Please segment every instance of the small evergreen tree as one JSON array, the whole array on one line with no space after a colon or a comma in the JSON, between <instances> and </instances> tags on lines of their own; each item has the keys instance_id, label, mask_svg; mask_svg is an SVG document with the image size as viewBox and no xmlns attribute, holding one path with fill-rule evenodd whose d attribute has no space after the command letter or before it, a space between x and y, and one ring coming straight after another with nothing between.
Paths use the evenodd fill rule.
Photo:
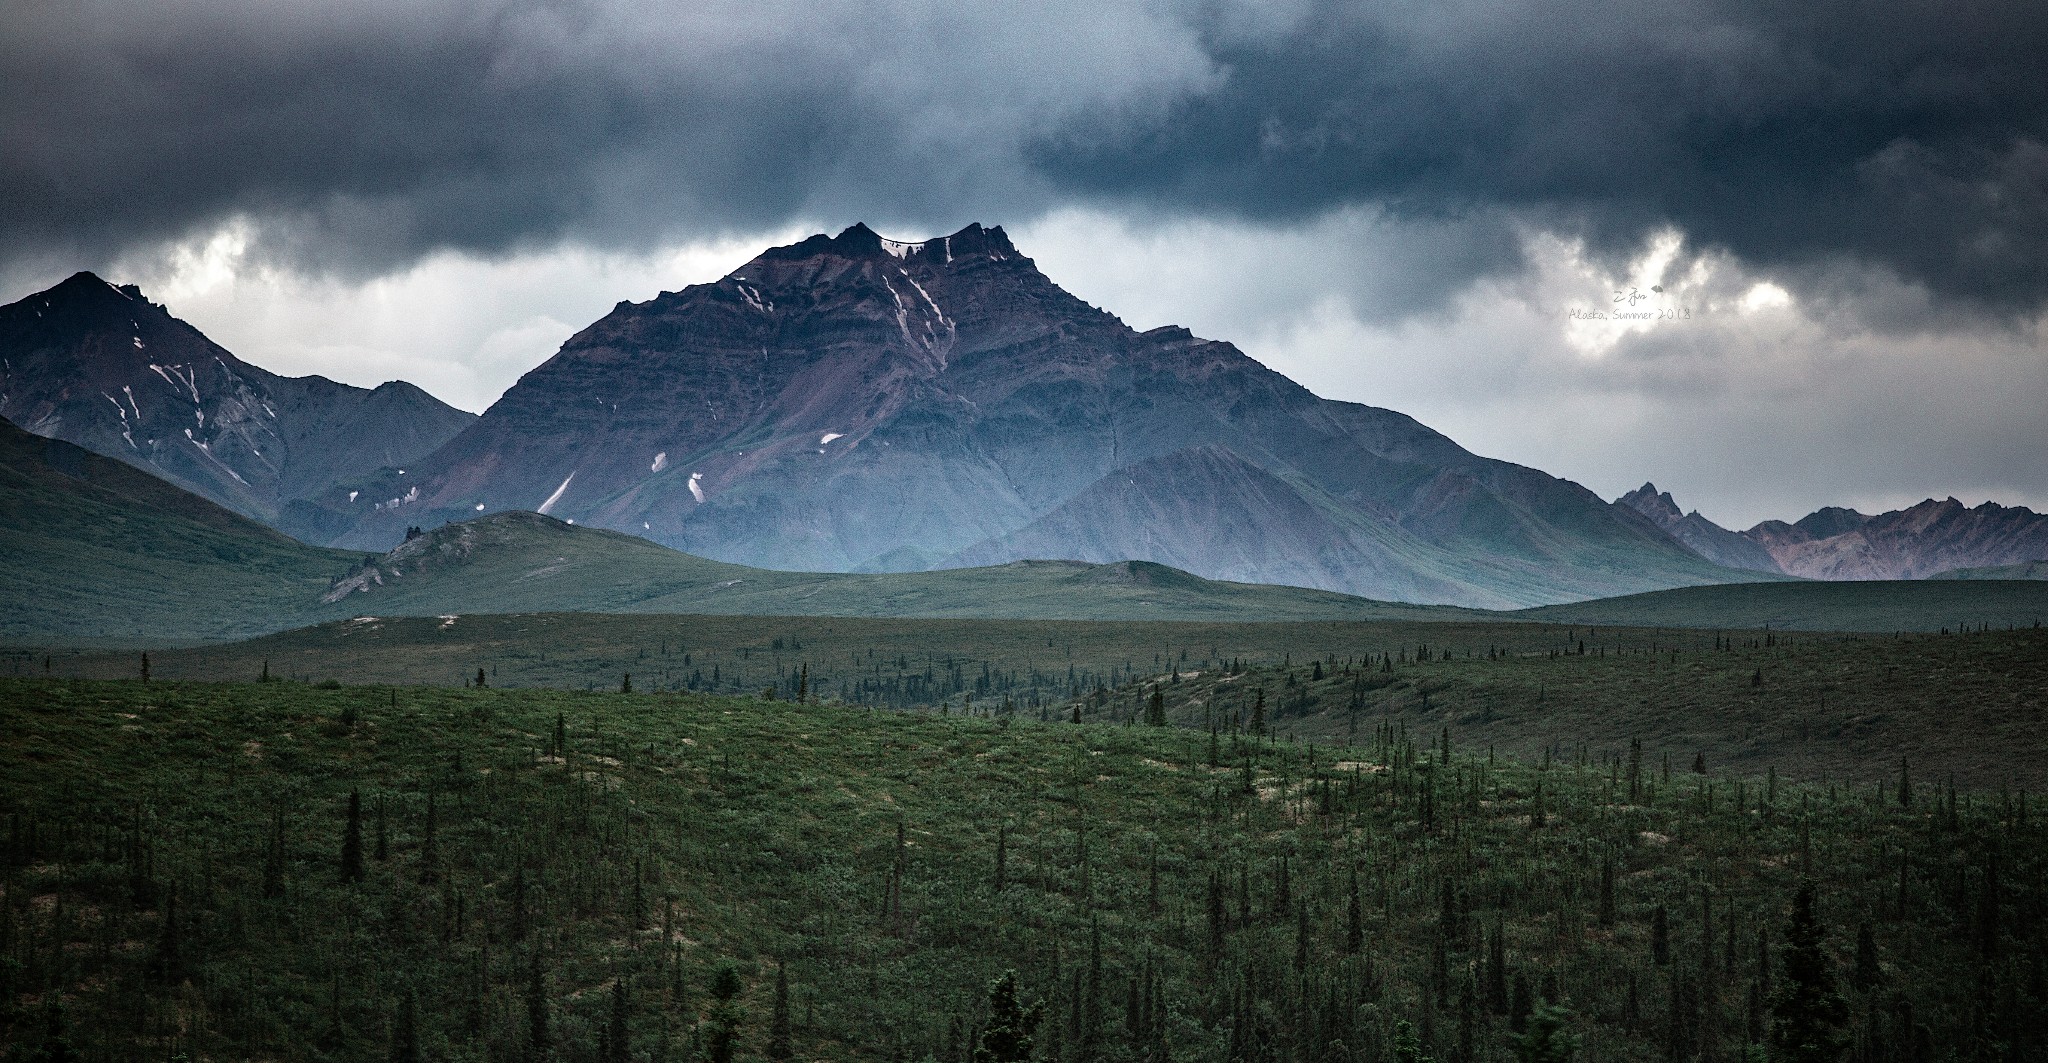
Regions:
<instances>
[{"instance_id":1,"label":"small evergreen tree","mask_svg":"<svg viewBox=\"0 0 2048 1063\"><path fill-rule=\"evenodd\" d=\"M282 809L278 808L273 810L270 836L266 848L262 884L262 895L267 898L282 897L285 887L285 835Z\"/></svg>"},{"instance_id":2,"label":"small evergreen tree","mask_svg":"<svg viewBox=\"0 0 2048 1063\"><path fill-rule=\"evenodd\" d=\"M1612 853L1603 856L1598 903L1598 924L1603 927L1608 927L1613 924L1616 912L1614 881L1614 867Z\"/></svg>"},{"instance_id":3,"label":"small evergreen tree","mask_svg":"<svg viewBox=\"0 0 2048 1063\"><path fill-rule=\"evenodd\" d=\"M1564 1030L1570 1013L1562 1006L1539 1002L1530 1014L1525 1031L1509 1038L1517 1063L1568 1063L1575 1055L1580 1045L1580 1038Z\"/></svg>"},{"instance_id":4,"label":"small evergreen tree","mask_svg":"<svg viewBox=\"0 0 2048 1063\"><path fill-rule=\"evenodd\" d=\"M1349 879L1346 944L1346 953L1355 955L1363 949L1364 937L1357 871L1355 865L1351 870Z\"/></svg>"},{"instance_id":5,"label":"small evergreen tree","mask_svg":"<svg viewBox=\"0 0 2048 1063\"><path fill-rule=\"evenodd\" d=\"M732 1063L738 1044L738 1033L742 1017L737 999L742 988L741 978L737 967L730 959L722 962L715 968L709 987L713 1002L708 1019L709 1027L705 1042L705 1052L710 1063Z\"/></svg>"},{"instance_id":6,"label":"small evergreen tree","mask_svg":"<svg viewBox=\"0 0 2048 1063\"><path fill-rule=\"evenodd\" d=\"M786 967L778 965L773 1006L766 1054L770 1060L789 1060L793 1054L789 991Z\"/></svg>"},{"instance_id":7,"label":"small evergreen tree","mask_svg":"<svg viewBox=\"0 0 2048 1063\"><path fill-rule=\"evenodd\" d=\"M409 986L402 995L393 1023L388 1054L389 1063L420 1063L421 1055L417 1033L417 1000L415 990Z\"/></svg>"},{"instance_id":8,"label":"small evergreen tree","mask_svg":"<svg viewBox=\"0 0 2048 1063\"><path fill-rule=\"evenodd\" d=\"M352 789L349 794L340 862L341 879L347 882L358 882L364 877L364 860L362 846L361 800L359 791Z\"/></svg>"},{"instance_id":9,"label":"small evergreen tree","mask_svg":"<svg viewBox=\"0 0 2048 1063\"><path fill-rule=\"evenodd\" d=\"M628 993L622 979L615 979L611 994L611 1006L608 1026L604 1040L606 1050L602 1063L631 1063L630 1042L628 1025L629 1011ZM782 1056L770 1058L788 1058Z\"/></svg>"},{"instance_id":10,"label":"small evergreen tree","mask_svg":"<svg viewBox=\"0 0 2048 1063\"><path fill-rule=\"evenodd\" d=\"M1824 947L1825 933L1814 910L1813 885L1809 881L1798 888L1786 929L1786 942L1782 950L1783 978L1772 1011L1769 1045L1773 1063L1837 1063L1848 1045L1842 1031L1847 1018L1847 1006L1835 991L1831 964Z\"/></svg>"},{"instance_id":11,"label":"small evergreen tree","mask_svg":"<svg viewBox=\"0 0 2048 1063\"><path fill-rule=\"evenodd\" d=\"M973 1063L1024 1063L1032 1058L1033 1034L1042 1016L1043 1002L1023 1003L1019 989L1017 972L1007 970L991 983L988 992L987 1017L971 1057Z\"/></svg>"},{"instance_id":12,"label":"small evergreen tree","mask_svg":"<svg viewBox=\"0 0 2048 1063\"><path fill-rule=\"evenodd\" d=\"M536 1061L546 1059L551 1051L550 1012L546 972L543 966L540 950L536 947L531 958L526 988L526 1002L529 1058Z\"/></svg>"},{"instance_id":13,"label":"small evergreen tree","mask_svg":"<svg viewBox=\"0 0 2048 1063\"><path fill-rule=\"evenodd\" d=\"M23 1058L31 1063L79 1063L82 1057L69 1041L65 1009L60 994L51 991L45 995L43 1006L44 1031L41 1043L32 1050L23 1053Z\"/></svg>"}]
</instances>

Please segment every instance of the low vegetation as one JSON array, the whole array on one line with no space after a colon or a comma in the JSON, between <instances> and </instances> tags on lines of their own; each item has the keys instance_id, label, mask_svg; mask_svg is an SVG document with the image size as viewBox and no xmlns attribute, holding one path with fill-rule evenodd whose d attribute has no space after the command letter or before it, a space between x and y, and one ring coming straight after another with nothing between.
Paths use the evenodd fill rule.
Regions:
<instances>
[{"instance_id":1,"label":"low vegetation","mask_svg":"<svg viewBox=\"0 0 2048 1063\"><path fill-rule=\"evenodd\" d=\"M8 818L0 869L0 1030L14 1058L515 1060L1506 1060L1731 1059L1759 1044L1781 1059L1817 1059L1837 1043L1865 1059L2033 1058L2044 1023L2043 825L2023 794L1950 788L1910 768L1873 784L1804 784L1585 746L1519 759L1442 732L1372 718L1348 746L1132 721L1071 724L978 698L970 716L694 693L0 679L0 813Z\"/></svg>"}]
</instances>

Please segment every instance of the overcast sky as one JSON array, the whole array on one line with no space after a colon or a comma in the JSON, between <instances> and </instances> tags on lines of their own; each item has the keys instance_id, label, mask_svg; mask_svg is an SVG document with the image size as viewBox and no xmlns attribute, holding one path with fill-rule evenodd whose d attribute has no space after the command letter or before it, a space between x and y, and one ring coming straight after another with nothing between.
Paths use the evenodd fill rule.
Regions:
<instances>
[{"instance_id":1,"label":"overcast sky","mask_svg":"<svg viewBox=\"0 0 2048 1063\"><path fill-rule=\"evenodd\" d=\"M87 267L133 282L251 362L365 384L403 377L476 410L615 302L714 278L768 245L862 221L898 239L1001 223L1057 282L1141 328L1173 322L1227 340L1324 395L1402 409L1476 450L1578 480L1609 498L1648 479L1730 527L1841 503L1873 511L1943 495L2048 507L2048 86L2039 73L2048 5L1818 2L1411 3L873 0L383 2L0 0L0 302ZM1667 319L1620 323L1572 316L1615 309L1615 294Z\"/></svg>"}]
</instances>

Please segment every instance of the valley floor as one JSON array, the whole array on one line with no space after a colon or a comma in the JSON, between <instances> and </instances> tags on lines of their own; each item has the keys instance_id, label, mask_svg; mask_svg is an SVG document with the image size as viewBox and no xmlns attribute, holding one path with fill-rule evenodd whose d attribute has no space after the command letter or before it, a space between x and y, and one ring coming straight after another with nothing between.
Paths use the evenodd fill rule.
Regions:
<instances>
[{"instance_id":1,"label":"valley floor","mask_svg":"<svg viewBox=\"0 0 2048 1063\"><path fill-rule=\"evenodd\" d=\"M1003 1031L1008 1014L990 981L1016 970L1037 1060L1509 1060L1522 1034L1558 1021L1588 1060L1731 1058L1783 1017L1838 1035L1863 1059L2039 1058L2048 832L2026 797L1933 784L1794 784L1574 749L1526 761L1393 718L1372 718L1348 747L1144 724L1041 722L984 697L967 717L706 694L23 678L0 680L0 811L9 818L0 868L0 1037L11 1056L68 1047L86 1059L968 1059L970 1043ZM2005 762L2039 753L1984 739L1980 755ZM1816 924L1794 918L1801 884L1812 883ZM1558 670L1628 657L1535 658ZM1992 638L1948 640L1984 654Z\"/></svg>"}]
</instances>

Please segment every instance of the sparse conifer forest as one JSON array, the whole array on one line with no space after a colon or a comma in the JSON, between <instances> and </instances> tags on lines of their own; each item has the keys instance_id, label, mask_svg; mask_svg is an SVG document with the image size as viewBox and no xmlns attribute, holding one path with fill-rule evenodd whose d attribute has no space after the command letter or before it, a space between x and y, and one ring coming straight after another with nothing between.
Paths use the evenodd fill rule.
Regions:
<instances>
[{"instance_id":1,"label":"sparse conifer forest","mask_svg":"<svg viewBox=\"0 0 2048 1063\"><path fill-rule=\"evenodd\" d=\"M1659 740L1590 738L1503 750L1485 741L1484 699L1463 693L1450 713L1426 686L1444 660L1507 661L1411 643L1397 654L1191 661L1030 709L996 683L915 711L844 701L790 640L769 688L741 696L613 683L603 690L513 689L485 680L425 687L166 680L1 679L0 1030L10 1059L165 1059L682 1061L772 1059L1167 1061L1843 1060L1861 1062L2035 1059L2048 1049L2047 837L2036 801L2016 786L1959 786L1892 752L1862 771L1821 777L1785 760L1756 773ZM2040 750L1983 743L1984 773L2010 770ZM1524 670L1555 684L1563 656L1524 651ZM1731 658L1722 669L1740 698L1759 662ZM1962 657L1994 644L1948 639Z\"/></svg>"}]
</instances>

